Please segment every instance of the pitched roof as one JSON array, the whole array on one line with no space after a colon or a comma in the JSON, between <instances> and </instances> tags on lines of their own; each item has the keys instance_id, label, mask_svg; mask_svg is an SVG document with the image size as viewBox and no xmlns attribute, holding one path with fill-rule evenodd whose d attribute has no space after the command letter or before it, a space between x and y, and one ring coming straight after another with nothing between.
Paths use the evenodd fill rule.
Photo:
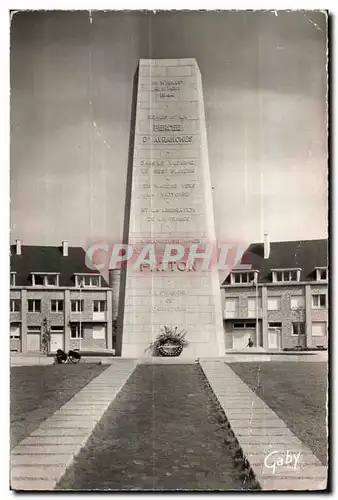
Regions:
<instances>
[{"instance_id":1,"label":"pitched roof","mask_svg":"<svg viewBox=\"0 0 338 500\"><path fill-rule=\"evenodd\" d=\"M21 245L21 255L16 255L15 248L15 244L11 247L10 270L16 272L16 286L31 286L30 276L32 272L49 273L54 272L60 274L59 279L59 286L69 287L74 286L74 274L89 273L98 274L95 270L88 268L85 263L85 250L81 247L68 247L68 256L63 256L62 247L40 246L31 246ZM101 280L102 286L107 287L109 286L102 276Z\"/></svg>"},{"instance_id":2,"label":"pitched roof","mask_svg":"<svg viewBox=\"0 0 338 500\"><path fill-rule=\"evenodd\" d=\"M270 243L270 255L268 259L264 259L264 247L263 243L254 243L250 245L244 254L240 263L245 264L250 264L252 270L259 270L258 282L263 283L271 282L272 278L271 269L291 269L300 268L301 272L300 281L310 281L315 279L315 267L327 267L328 263L328 239L322 239L320 240L310 240L296 241L274 242ZM229 275L223 283L229 285L230 279Z\"/></svg>"}]
</instances>

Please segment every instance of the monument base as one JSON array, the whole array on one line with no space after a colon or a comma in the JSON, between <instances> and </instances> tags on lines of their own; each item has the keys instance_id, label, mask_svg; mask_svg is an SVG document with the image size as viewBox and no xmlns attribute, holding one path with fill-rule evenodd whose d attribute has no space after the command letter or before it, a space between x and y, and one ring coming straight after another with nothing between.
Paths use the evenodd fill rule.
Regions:
<instances>
[{"instance_id":1,"label":"monument base","mask_svg":"<svg viewBox=\"0 0 338 500\"><path fill-rule=\"evenodd\" d=\"M225 354L225 352L219 353L218 350L218 346L215 344L206 343L202 342L194 342L189 345L183 349L182 353L178 356L171 359L182 359L180 358L189 359L193 359L201 357L209 357L216 358ZM131 358L141 358L147 359L151 358L156 359L166 359L161 356L153 356L151 352L147 351L149 344L141 344L133 343L131 344L124 344L122 352L122 357Z\"/></svg>"}]
</instances>

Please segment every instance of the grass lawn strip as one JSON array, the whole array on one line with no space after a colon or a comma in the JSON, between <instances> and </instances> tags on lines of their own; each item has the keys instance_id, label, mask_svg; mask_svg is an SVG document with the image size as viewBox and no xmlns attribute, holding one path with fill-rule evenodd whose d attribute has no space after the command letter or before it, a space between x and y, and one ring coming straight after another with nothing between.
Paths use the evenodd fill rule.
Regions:
<instances>
[{"instance_id":1,"label":"grass lawn strip","mask_svg":"<svg viewBox=\"0 0 338 500\"><path fill-rule=\"evenodd\" d=\"M198 365L156 364L138 366L118 396L111 405L93 432L87 444L81 451L57 486L57 490L129 490L142 491L203 490L239 490L257 487L255 480L240 467L236 466L234 455L238 447L234 445L233 437L226 426L224 415L203 374Z\"/></svg>"}]
</instances>

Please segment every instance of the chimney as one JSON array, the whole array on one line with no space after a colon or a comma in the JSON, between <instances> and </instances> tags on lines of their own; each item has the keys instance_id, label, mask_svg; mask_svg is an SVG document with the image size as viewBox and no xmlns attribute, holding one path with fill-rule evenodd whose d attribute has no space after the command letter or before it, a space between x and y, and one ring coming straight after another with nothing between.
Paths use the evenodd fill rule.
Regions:
<instances>
[{"instance_id":1,"label":"chimney","mask_svg":"<svg viewBox=\"0 0 338 500\"><path fill-rule=\"evenodd\" d=\"M21 240L17 239L16 240L16 255L21 255Z\"/></svg>"},{"instance_id":2,"label":"chimney","mask_svg":"<svg viewBox=\"0 0 338 500\"><path fill-rule=\"evenodd\" d=\"M65 240L63 241L62 242L62 246L63 256L68 256L68 242L69 241Z\"/></svg>"},{"instance_id":3,"label":"chimney","mask_svg":"<svg viewBox=\"0 0 338 500\"><path fill-rule=\"evenodd\" d=\"M264 259L268 259L270 255L270 242L269 235L270 234L266 233L264 235Z\"/></svg>"}]
</instances>

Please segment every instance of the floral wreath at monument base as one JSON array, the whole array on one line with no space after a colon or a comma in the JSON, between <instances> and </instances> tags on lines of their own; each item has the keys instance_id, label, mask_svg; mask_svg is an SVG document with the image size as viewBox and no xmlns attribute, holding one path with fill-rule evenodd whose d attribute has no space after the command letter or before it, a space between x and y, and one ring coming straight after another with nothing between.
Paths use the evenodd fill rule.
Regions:
<instances>
[{"instance_id":1,"label":"floral wreath at monument base","mask_svg":"<svg viewBox=\"0 0 338 500\"><path fill-rule=\"evenodd\" d=\"M179 356L182 352L184 347L188 346L188 342L185 337L188 331L184 330L178 331L178 327L173 328L172 326L170 327L165 326L161 329L161 333L157 337L154 342L151 343L148 349L154 351L162 356L166 357Z\"/></svg>"}]
</instances>

